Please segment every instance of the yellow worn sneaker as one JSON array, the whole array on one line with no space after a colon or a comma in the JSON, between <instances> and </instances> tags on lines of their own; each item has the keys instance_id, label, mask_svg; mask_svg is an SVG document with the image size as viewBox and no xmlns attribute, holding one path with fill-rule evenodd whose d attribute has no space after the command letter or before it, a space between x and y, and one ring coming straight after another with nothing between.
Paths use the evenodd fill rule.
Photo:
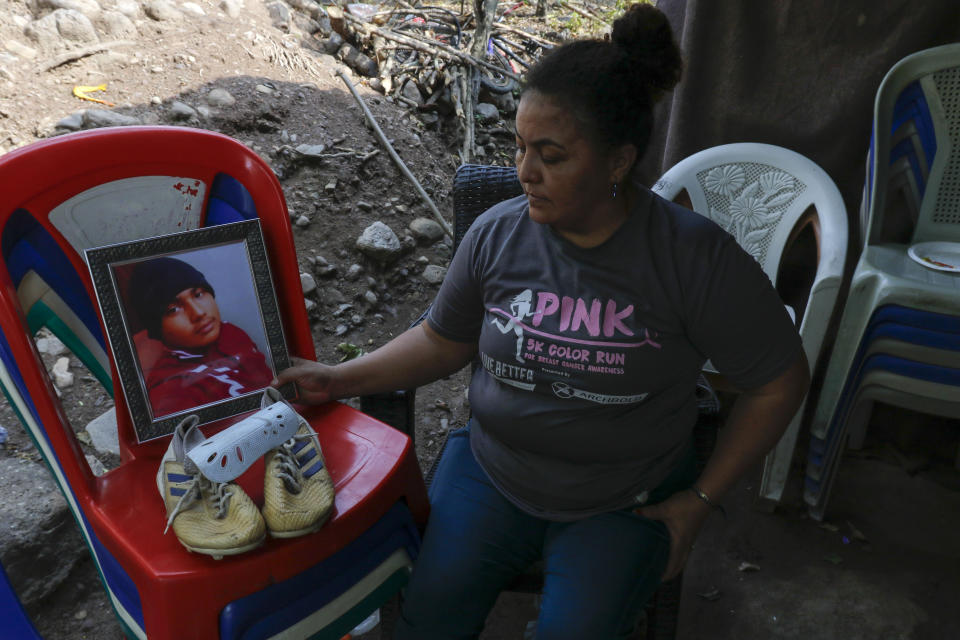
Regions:
<instances>
[{"instance_id":1,"label":"yellow worn sneaker","mask_svg":"<svg viewBox=\"0 0 960 640\"><path fill-rule=\"evenodd\" d=\"M188 550L213 556L216 559L245 552L260 546L265 541L265 523L255 504L238 485L232 483L214 482L202 475L194 464L186 456L186 452L204 441L204 436L199 430L197 416L189 416L177 426L170 445L161 462L157 477L157 484L164 501L168 517L165 533L172 527L178 539Z\"/></svg>"},{"instance_id":2,"label":"yellow worn sneaker","mask_svg":"<svg viewBox=\"0 0 960 640\"><path fill-rule=\"evenodd\" d=\"M298 416L301 423L295 435L280 446L269 451L265 457L264 500L263 514L268 530L273 537L286 538L304 535L318 530L330 516L334 502L334 489L316 433L304 419Z\"/></svg>"}]
</instances>

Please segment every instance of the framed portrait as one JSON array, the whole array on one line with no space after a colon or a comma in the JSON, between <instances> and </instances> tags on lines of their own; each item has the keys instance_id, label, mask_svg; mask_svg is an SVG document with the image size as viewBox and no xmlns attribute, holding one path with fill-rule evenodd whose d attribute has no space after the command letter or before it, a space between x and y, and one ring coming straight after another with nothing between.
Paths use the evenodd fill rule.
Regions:
<instances>
[{"instance_id":1,"label":"framed portrait","mask_svg":"<svg viewBox=\"0 0 960 640\"><path fill-rule=\"evenodd\" d=\"M195 413L203 424L259 408L263 391L277 372L291 366L259 221L251 220L147 239L89 249L85 252L122 388L138 439L141 443L173 432L180 421ZM288 399L295 394L292 384L280 390Z\"/></svg>"}]
</instances>

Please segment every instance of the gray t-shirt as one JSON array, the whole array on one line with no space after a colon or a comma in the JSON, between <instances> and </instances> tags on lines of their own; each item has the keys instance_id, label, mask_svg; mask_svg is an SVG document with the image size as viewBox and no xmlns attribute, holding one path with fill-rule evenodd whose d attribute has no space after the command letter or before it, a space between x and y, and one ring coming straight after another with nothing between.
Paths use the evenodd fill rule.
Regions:
<instances>
[{"instance_id":1,"label":"gray t-shirt","mask_svg":"<svg viewBox=\"0 0 960 640\"><path fill-rule=\"evenodd\" d=\"M712 221L643 190L626 223L602 245L588 249L577 247L546 226L530 220L525 196L502 202L479 217L462 240L427 321L445 339L478 343L480 362L470 385L472 417L471 442L475 457L497 487L516 505L537 517L565 521L634 505L665 478L689 445L697 414L695 391L697 377L707 358L739 388L752 389L773 380L799 356L800 338L770 281L753 258Z\"/></svg>"}]
</instances>

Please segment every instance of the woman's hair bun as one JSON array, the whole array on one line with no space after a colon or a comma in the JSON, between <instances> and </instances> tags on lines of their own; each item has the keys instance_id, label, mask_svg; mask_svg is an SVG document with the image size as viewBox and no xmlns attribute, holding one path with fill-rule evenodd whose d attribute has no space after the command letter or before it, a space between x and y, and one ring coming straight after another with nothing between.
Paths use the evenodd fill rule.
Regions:
<instances>
[{"instance_id":1,"label":"woman's hair bun","mask_svg":"<svg viewBox=\"0 0 960 640\"><path fill-rule=\"evenodd\" d=\"M614 22L611 35L612 43L626 53L629 60L631 74L635 74L636 81L651 87L653 99L659 98L662 93L670 90L680 81L682 62L680 51L674 39L672 29L664 14L651 4L639 2L632 5Z\"/></svg>"}]
</instances>

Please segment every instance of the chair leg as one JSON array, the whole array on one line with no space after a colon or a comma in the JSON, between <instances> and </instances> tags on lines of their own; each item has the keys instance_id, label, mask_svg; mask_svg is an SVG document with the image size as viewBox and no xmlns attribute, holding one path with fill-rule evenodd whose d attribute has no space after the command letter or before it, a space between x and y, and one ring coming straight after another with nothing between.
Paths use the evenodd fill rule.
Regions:
<instances>
[{"instance_id":1,"label":"chair leg","mask_svg":"<svg viewBox=\"0 0 960 640\"><path fill-rule=\"evenodd\" d=\"M872 274L853 282L833 347L829 362L816 404L810 429L812 435L818 438L825 439L848 379L852 376L856 356L865 331L878 304L882 286L879 276Z\"/></svg>"}]
</instances>

